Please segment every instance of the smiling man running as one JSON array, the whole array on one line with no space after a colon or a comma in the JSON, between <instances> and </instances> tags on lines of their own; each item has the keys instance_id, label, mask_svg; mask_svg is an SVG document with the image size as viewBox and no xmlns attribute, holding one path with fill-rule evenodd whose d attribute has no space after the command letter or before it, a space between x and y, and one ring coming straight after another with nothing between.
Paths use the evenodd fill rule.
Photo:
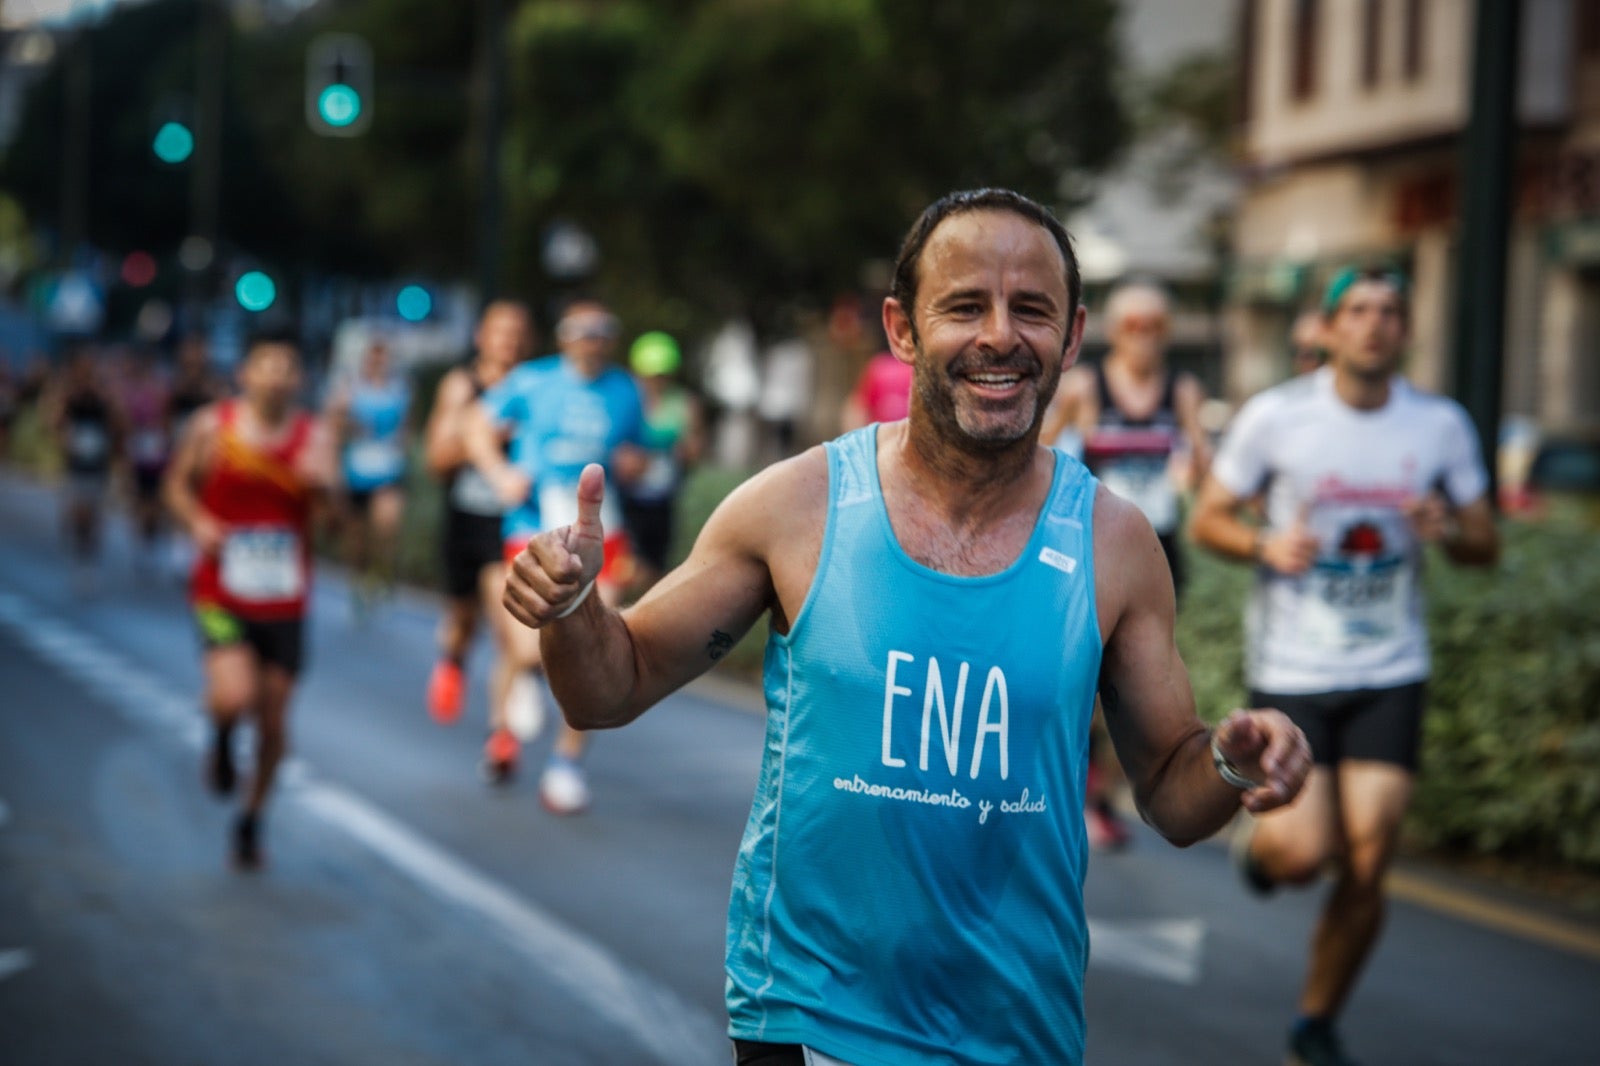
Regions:
<instances>
[{"instance_id":1,"label":"smiling man running","mask_svg":"<svg viewBox=\"0 0 1600 1066\"><path fill-rule=\"evenodd\" d=\"M588 594L602 563L601 470L583 472L576 523L538 536L514 561L506 603L520 620L541 628L549 678L568 721L584 729L624 725L709 666L764 612L772 625L766 660L767 738L755 799L736 866L727 940L727 999L739 1063L1079 1063L1085 1046L1081 987L1088 946L1082 892L1087 852L1081 808L1089 721L1097 686L1144 816L1173 842L1190 843L1216 832L1243 804L1262 811L1292 799L1310 763L1302 735L1276 710L1237 712L1213 735L1196 719L1188 679L1173 642L1174 598L1155 533L1138 510L1104 491L1079 463L1038 444L1041 417L1063 369L1076 357L1083 324L1077 266L1066 230L1040 205L1009 191L987 190L946 196L925 211L904 242L884 320L893 353L915 369L909 420L861 430L768 468L733 493L711 517L687 560L631 609L618 613Z\"/></svg>"}]
</instances>

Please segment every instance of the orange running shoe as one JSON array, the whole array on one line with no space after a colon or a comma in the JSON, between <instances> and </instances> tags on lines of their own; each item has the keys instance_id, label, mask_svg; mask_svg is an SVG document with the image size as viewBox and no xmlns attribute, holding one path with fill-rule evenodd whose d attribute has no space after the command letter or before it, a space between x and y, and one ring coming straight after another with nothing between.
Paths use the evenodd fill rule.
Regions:
<instances>
[{"instance_id":1,"label":"orange running shoe","mask_svg":"<svg viewBox=\"0 0 1600 1066\"><path fill-rule=\"evenodd\" d=\"M440 660L435 664L427 685L427 702L429 713L438 724L451 725L458 721L462 713L465 690L465 680L461 666L449 660Z\"/></svg>"},{"instance_id":2,"label":"orange running shoe","mask_svg":"<svg viewBox=\"0 0 1600 1066\"><path fill-rule=\"evenodd\" d=\"M504 785L509 783L515 775L521 747L515 736L508 729L500 728L491 732L485 745L482 769L486 781L493 785Z\"/></svg>"}]
</instances>

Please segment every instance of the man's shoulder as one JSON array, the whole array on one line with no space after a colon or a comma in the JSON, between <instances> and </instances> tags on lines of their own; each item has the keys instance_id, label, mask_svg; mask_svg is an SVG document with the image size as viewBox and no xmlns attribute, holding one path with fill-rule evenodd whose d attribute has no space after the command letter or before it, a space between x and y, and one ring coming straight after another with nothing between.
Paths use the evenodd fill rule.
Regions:
<instances>
[{"instance_id":1,"label":"man's shoulder","mask_svg":"<svg viewBox=\"0 0 1600 1066\"><path fill-rule=\"evenodd\" d=\"M1453 422L1470 418L1464 407L1454 398L1422 388L1404 378L1396 377L1393 382L1394 395L1401 402L1396 406L1403 409L1407 417L1418 417L1437 420L1441 422Z\"/></svg>"},{"instance_id":2,"label":"man's shoulder","mask_svg":"<svg viewBox=\"0 0 1600 1066\"><path fill-rule=\"evenodd\" d=\"M713 517L723 535L731 535L755 555L771 558L773 552L793 550L808 534L819 536L826 519L828 500L828 459L823 446L819 445L766 467L736 487L716 510Z\"/></svg>"},{"instance_id":3,"label":"man's shoulder","mask_svg":"<svg viewBox=\"0 0 1600 1066\"><path fill-rule=\"evenodd\" d=\"M638 398L640 394L639 386L633 375L623 368L616 366L609 366L603 371L599 380L604 387L625 398Z\"/></svg>"},{"instance_id":4,"label":"man's shoulder","mask_svg":"<svg viewBox=\"0 0 1600 1066\"><path fill-rule=\"evenodd\" d=\"M488 391L505 393L530 391L541 386L559 364L558 356L543 356L527 360L512 367L496 385Z\"/></svg>"},{"instance_id":5,"label":"man's shoulder","mask_svg":"<svg viewBox=\"0 0 1600 1066\"><path fill-rule=\"evenodd\" d=\"M1241 406L1235 421L1253 421L1263 426L1304 424L1306 419L1315 418L1318 408L1324 404L1327 392L1315 373L1299 376L1270 387L1254 395Z\"/></svg>"}]
</instances>

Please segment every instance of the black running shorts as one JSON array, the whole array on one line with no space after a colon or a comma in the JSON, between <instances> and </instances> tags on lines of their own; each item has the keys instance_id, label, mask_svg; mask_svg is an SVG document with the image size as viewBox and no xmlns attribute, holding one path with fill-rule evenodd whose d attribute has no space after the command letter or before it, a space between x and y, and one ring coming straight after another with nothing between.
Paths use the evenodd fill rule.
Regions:
<instances>
[{"instance_id":1,"label":"black running shorts","mask_svg":"<svg viewBox=\"0 0 1600 1066\"><path fill-rule=\"evenodd\" d=\"M1419 768L1422 720L1426 699L1426 682L1419 682L1388 688L1360 689L1311 694L1276 694L1253 690L1250 694L1251 707L1275 707L1293 720L1307 736L1316 765L1332 766L1343 760L1368 760L1394 764L1414 773Z\"/></svg>"},{"instance_id":2,"label":"black running shorts","mask_svg":"<svg viewBox=\"0 0 1600 1066\"><path fill-rule=\"evenodd\" d=\"M800 1044L779 1044L748 1041L734 1038L734 1058L735 1066L805 1066L804 1052Z\"/></svg>"},{"instance_id":3,"label":"black running shorts","mask_svg":"<svg viewBox=\"0 0 1600 1066\"><path fill-rule=\"evenodd\" d=\"M457 600L477 599L481 574L486 566L501 564L503 560L502 525L500 517L477 515L452 509L447 509L441 543L444 590L449 598Z\"/></svg>"},{"instance_id":4,"label":"black running shorts","mask_svg":"<svg viewBox=\"0 0 1600 1066\"><path fill-rule=\"evenodd\" d=\"M254 650L262 664L276 665L292 676L297 676L303 666L304 654L303 619L265 620L244 619L214 604L196 604L194 612L203 647L208 651L240 644L244 644Z\"/></svg>"},{"instance_id":5,"label":"black running shorts","mask_svg":"<svg viewBox=\"0 0 1600 1066\"><path fill-rule=\"evenodd\" d=\"M656 501L641 501L624 499L622 508L624 524L629 534L635 554L639 559L659 572L665 572L672 543L675 507L671 499Z\"/></svg>"}]
</instances>

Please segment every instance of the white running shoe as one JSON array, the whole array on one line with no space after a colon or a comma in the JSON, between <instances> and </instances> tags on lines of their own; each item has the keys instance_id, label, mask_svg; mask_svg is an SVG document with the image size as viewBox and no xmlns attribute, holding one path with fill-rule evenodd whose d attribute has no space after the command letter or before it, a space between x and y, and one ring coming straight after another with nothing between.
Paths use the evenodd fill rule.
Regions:
<instances>
[{"instance_id":1,"label":"white running shoe","mask_svg":"<svg viewBox=\"0 0 1600 1066\"><path fill-rule=\"evenodd\" d=\"M542 805L553 814L564 815L573 815L583 812L589 804L590 796L583 771L578 765L564 759L553 759L546 767L540 779L539 794Z\"/></svg>"},{"instance_id":2,"label":"white running shoe","mask_svg":"<svg viewBox=\"0 0 1600 1066\"><path fill-rule=\"evenodd\" d=\"M547 717L546 702L542 687L531 672L519 671L509 686L505 711L507 729L524 744L534 741L543 730Z\"/></svg>"}]
</instances>

